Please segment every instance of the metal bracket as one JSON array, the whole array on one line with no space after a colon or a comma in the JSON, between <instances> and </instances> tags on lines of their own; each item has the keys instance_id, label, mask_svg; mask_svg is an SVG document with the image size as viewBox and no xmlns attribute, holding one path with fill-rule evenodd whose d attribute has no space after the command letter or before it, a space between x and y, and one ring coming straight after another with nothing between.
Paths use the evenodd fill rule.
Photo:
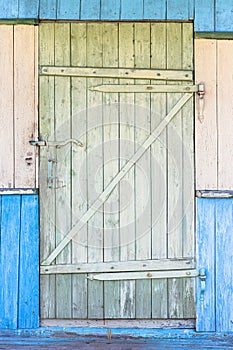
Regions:
<instances>
[{"instance_id":1,"label":"metal bracket","mask_svg":"<svg viewBox=\"0 0 233 350\"><path fill-rule=\"evenodd\" d=\"M199 271L199 277L201 282L201 286L200 301L203 302L204 300L204 296L206 288L206 272L204 268L201 268Z\"/></svg>"},{"instance_id":2,"label":"metal bracket","mask_svg":"<svg viewBox=\"0 0 233 350\"><path fill-rule=\"evenodd\" d=\"M198 118L201 124L202 122L203 124L204 118L204 101L205 89L205 85L202 81L199 85L198 83L198 91L197 93L199 97L199 103Z\"/></svg>"},{"instance_id":3,"label":"metal bracket","mask_svg":"<svg viewBox=\"0 0 233 350\"><path fill-rule=\"evenodd\" d=\"M63 179L59 179L54 173L54 164L55 164L58 162L54 159L48 159L48 171L47 178L48 188L53 189L57 189L62 188L66 186L65 182Z\"/></svg>"}]
</instances>

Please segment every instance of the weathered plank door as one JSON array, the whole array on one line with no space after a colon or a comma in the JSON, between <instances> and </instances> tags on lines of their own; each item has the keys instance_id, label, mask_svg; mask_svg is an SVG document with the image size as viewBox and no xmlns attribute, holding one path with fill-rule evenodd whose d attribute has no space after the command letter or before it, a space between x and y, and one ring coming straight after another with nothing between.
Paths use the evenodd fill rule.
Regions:
<instances>
[{"instance_id":1,"label":"weathered plank door","mask_svg":"<svg viewBox=\"0 0 233 350\"><path fill-rule=\"evenodd\" d=\"M45 23L40 25L40 132L46 141L46 146L41 147L40 169L41 220L41 318L148 318L195 318L194 280L195 272L194 254L195 238L194 231L193 100L193 24L188 22L180 23Z\"/></svg>"}]
</instances>

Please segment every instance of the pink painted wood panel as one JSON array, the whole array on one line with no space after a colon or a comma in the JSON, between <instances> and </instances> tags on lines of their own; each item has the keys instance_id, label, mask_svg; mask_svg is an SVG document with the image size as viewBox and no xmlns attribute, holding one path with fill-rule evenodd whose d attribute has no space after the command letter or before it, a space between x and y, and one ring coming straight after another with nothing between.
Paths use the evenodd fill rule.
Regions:
<instances>
[{"instance_id":1,"label":"pink painted wood panel","mask_svg":"<svg viewBox=\"0 0 233 350\"><path fill-rule=\"evenodd\" d=\"M204 82L206 91L204 103L204 121L201 123L198 118L198 108L199 98L196 97L195 135L196 179L196 189L217 189L217 126L216 103L216 56L216 40L195 39L195 77L196 83Z\"/></svg>"},{"instance_id":2,"label":"pink painted wood panel","mask_svg":"<svg viewBox=\"0 0 233 350\"><path fill-rule=\"evenodd\" d=\"M1 78L0 83L1 102L0 107L0 121L1 125L0 134L0 188L32 188L36 187L36 149L29 144L29 140L37 136L37 121L38 117L37 112L37 90L38 92L37 75L38 68L37 61L37 27L24 25L0 25L0 43L1 47L0 56L0 74Z\"/></svg>"},{"instance_id":3,"label":"pink painted wood panel","mask_svg":"<svg viewBox=\"0 0 233 350\"><path fill-rule=\"evenodd\" d=\"M218 128L218 188L232 190L233 188L233 173L232 169L233 159L233 40L219 40L217 43L217 55L218 59L217 66L217 78L218 82L217 87L217 106Z\"/></svg>"},{"instance_id":4,"label":"pink painted wood panel","mask_svg":"<svg viewBox=\"0 0 233 350\"><path fill-rule=\"evenodd\" d=\"M205 96L204 119L202 124L198 119L198 96L196 100L195 134L196 150L196 189L219 190L233 190L233 184L232 168L233 158L233 67L232 63L233 51L233 40L228 40L195 39L195 69L196 83L203 81L205 85L206 92Z\"/></svg>"},{"instance_id":5,"label":"pink painted wood panel","mask_svg":"<svg viewBox=\"0 0 233 350\"><path fill-rule=\"evenodd\" d=\"M1 98L0 107L0 188L14 187L14 159L13 155L14 151L13 141L14 137L13 128L13 26L2 25L0 28L0 78L0 94Z\"/></svg>"}]
</instances>

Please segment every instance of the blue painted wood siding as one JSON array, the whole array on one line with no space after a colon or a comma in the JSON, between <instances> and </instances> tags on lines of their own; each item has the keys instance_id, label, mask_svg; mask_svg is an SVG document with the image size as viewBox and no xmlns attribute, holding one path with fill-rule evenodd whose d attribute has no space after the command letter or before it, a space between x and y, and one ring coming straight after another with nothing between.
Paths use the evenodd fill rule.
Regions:
<instances>
[{"instance_id":1,"label":"blue painted wood siding","mask_svg":"<svg viewBox=\"0 0 233 350\"><path fill-rule=\"evenodd\" d=\"M0 328L35 328L39 326L39 241L38 218L38 195L1 195L0 198L0 289Z\"/></svg>"},{"instance_id":2,"label":"blue painted wood siding","mask_svg":"<svg viewBox=\"0 0 233 350\"><path fill-rule=\"evenodd\" d=\"M197 240L198 244L197 261L197 267L206 269L207 274L205 295L203 303L200 299L200 281L198 281L197 300L197 331L233 332L233 199L213 199L201 198L197 200Z\"/></svg>"},{"instance_id":3,"label":"blue painted wood siding","mask_svg":"<svg viewBox=\"0 0 233 350\"><path fill-rule=\"evenodd\" d=\"M91 20L140 20L147 19L154 20L158 19L163 20L186 20L193 17L195 21L195 31L225 32L229 32L233 31L233 23L232 19L233 7L233 0L152 0L59 0L0 0L0 19L7 19L27 18L34 19L38 18L42 19Z\"/></svg>"}]
</instances>

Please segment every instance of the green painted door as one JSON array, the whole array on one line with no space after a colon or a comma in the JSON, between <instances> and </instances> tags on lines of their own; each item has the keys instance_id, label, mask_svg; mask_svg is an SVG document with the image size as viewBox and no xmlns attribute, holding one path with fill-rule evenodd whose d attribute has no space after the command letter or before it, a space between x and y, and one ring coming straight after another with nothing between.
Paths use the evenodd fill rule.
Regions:
<instances>
[{"instance_id":1,"label":"green painted door","mask_svg":"<svg viewBox=\"0 0 233 350\"><path fill-rule=\"evenodd\" d=\"M39 35L40 79L40 132L46 140L46 146L40 148L41 253L41 318L112 319L195 319L194 284L195 267L194 202L193 117L193 23L123 23L45 23L40 25Z\"/></svg>"}]
</instances>

